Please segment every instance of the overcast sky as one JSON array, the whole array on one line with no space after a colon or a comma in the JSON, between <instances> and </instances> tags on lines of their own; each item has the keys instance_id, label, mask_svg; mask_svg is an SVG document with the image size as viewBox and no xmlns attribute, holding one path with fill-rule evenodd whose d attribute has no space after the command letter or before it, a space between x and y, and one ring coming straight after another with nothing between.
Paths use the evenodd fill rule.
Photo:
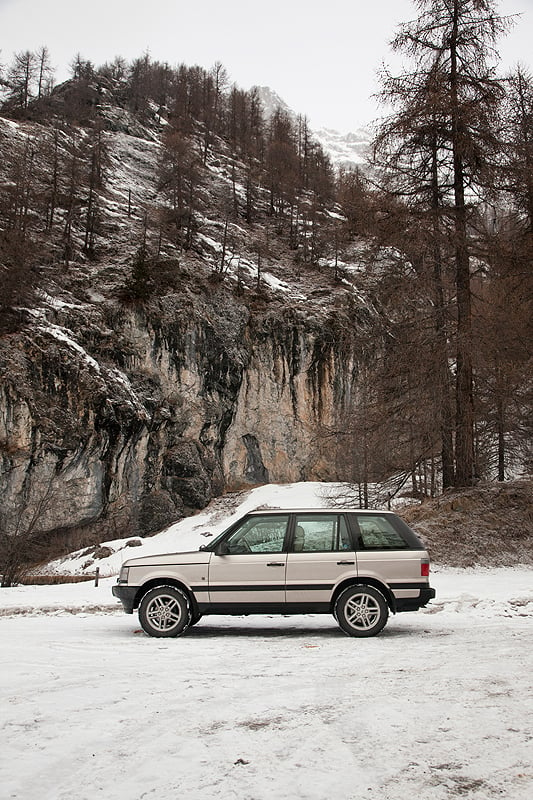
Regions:
<instances>
[{"instance_id":1,"label":"overcast sky","mask_svg":"<svg viewBox=\"0 0 533 800\"><path fill-rule=\"evenodd\" d=\"M393 63L389 45L397 24L417 16L411 0L268 0L260 4L249 0L51 0L0 0L0 61L8 65L14 52L48 46L56 71L56 82L68 77L68 66L77 52L97 66L120 55L130 60L148 51L154 60L210 67L218 60L224 64L232 80L245 90L255 84L271 86L296 112L307 114L313 127L328 127L347 132L371 121L379 114L371 94L377 90L376 73L382 63ZM500 0L498 7L501 14L523 13L513 31L500 45L504 64L512 66L519 60L528 67L532 65L533 0Z\"/></svg>"}]
</instances>

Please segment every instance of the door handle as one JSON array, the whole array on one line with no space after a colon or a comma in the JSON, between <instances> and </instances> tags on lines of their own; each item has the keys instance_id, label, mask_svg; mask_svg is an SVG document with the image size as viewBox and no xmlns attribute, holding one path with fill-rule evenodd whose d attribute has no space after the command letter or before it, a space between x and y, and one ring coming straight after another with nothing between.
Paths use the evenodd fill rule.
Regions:
<instances>
[{"instance_id":1,"label":"door handle","mask_svg":"<svg viewBox=\"0 0 533 800\"><path fill-rule=\"evenodd\" d=\"M281 567L285 566L284 562L270 562L266 564L269 567Z\"/></svg>"},{"instance_id":2,"label":"door handle","mask_svg":"<svg viewBox=\"0 0 533 800\"><path fill-rule=\"evenodd\" d=\"M355 561L343 560L337 562L337 565L355 565Z\"/></svg>"}]
</instances>

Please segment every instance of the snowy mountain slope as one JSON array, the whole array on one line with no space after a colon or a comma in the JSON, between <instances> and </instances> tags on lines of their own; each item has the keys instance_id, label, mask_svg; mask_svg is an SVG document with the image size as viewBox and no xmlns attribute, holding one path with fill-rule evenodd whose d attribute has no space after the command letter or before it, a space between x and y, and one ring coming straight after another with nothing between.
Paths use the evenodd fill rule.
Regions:
<instances>
[{"instance_id":1,"label":"snowy mountain slope","mask_svg":"<svg viewBox=\"0 0 533 800\"><path fill-rule=\"evenodd\" d=\"M296 112L292 109L289 106L277 92L270 87L266 86L253 86L251 90L256 92L258 96L262 106L264 116L268 121L279 108L293 118L297 117Z\"/></svg>"},{"instance_id":2,"label":"snowy mountain slope","mask_svg":"<svg viewBox=\"0 0 533 800\"><path fill-rule=\"evenodd\" d=\"M369 128L363 127L353 132L341 133L331 128L323 128L311 131L313 137L322 147L329 157L333 166L337 168L363 168L366 164L369 152L370 142L372 134ZM268 120L278 108L295 120L297 115L279 95L268 86L254 87L263 105L265 116Z\"/></svg>"},{"instance_id":3,"label":"snowy mountain slope","mask_svg":"<svg viewBox=\"0 0 533 800\"><path fill-rule=\"evenodd\" d=\"M369 129L363 127L352 133L343 134L328 128L313 130L313 135L329 156L333 165L338 168L365 168L369 152L371 133Z\"/></svg>"},{"instance_id":4,"label":"snowy mountain slope","mask_svg":"<svg viewBox=\"0 0 533 800\"><path fill-rule=\"evenodd\" d=\"M75 552L48 565L45 571L51 574L92 574L98 565L102 577L117 574L123 561L128 558L157 553L196 550L210 538L219 534L245 513L261 507L283 508L326 507L336 495L343 491L343 484L326 484L314 482L279 485L268 484L248 491L227 494L211 502L205 510L179 522L154 536L132 540L115 540L106 542L98 547Z\"/></svg>"}]
</instances>

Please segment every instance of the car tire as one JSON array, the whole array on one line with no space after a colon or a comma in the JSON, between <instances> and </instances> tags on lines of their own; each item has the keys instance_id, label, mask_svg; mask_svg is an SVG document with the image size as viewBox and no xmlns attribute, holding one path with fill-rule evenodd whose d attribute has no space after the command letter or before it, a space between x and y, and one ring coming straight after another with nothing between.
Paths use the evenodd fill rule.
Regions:
<instances>
[{"instance_id":1,"label":"car tire","mask_svg":"<svg viewBox=\"0 0 533 800\"><path fill-rule=\"evenodd\" d=\"M378 634L386 625L388 618L388 608L386 600L380 591L373 587L365 585L351 585L339 594L334 606L333 614L340 627L347 635L355 637L370 637Z\"/></svg>"},{"instance_id":2,"label":"car tire","mask_svg":"<svg viewBox=\"0 0 533 800\"><path fill-rule=\"evenodd\" d=\"M170 586L157 586L146 593L142 599L139 608L139 621L144 631L149 635L155 637L174 637L183 633L190 624L190 613L188 599L182 590Z\"/></svg>"}]
</instances>

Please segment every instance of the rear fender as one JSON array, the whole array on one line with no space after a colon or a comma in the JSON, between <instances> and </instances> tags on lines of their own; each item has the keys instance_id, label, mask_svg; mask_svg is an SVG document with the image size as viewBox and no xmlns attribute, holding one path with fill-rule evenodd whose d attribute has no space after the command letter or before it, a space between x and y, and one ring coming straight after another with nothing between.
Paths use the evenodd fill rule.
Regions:
<instances>
[{"instance_id":1,"label":"rear fender","mask_svg":"<svg viewBox=\"0 0 533 800\"><path fill-rule=\"evenodd\" d=\"M374 577L360 575L355 578L343 581L335 588L331 602L332 608L334 607L337 598L341 592L349 586L364 585L371 586L377 589L384 597L391 612L394 614L396 613L396 600L392 592L388 586Z\"/></svg>"}]
</instances>

